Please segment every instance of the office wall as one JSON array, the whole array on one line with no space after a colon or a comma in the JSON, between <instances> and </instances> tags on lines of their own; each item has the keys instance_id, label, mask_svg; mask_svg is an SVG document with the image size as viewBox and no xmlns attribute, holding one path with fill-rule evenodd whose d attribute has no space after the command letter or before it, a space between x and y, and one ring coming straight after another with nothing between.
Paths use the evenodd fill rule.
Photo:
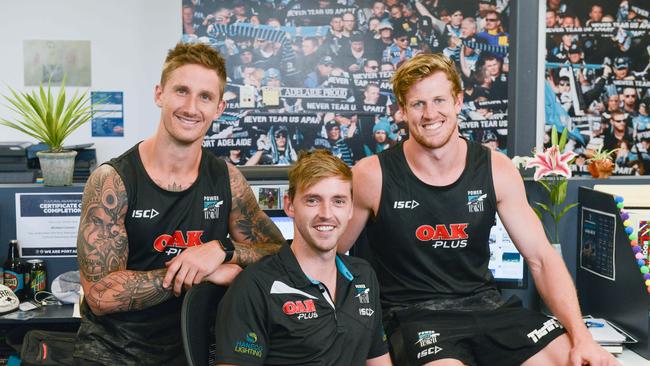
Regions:
<instances>
[{"instance_id":1,"label":"office wall","mask_svg":"<svg viewBox=\"0 0 650 366\"><path fill-rule=\"evenodd\" d=\"M135 143L152 134L156 129L159 119L159 111L153 102L153 90L160 77L160 70L167 51L181 38L181 0L26 0L22 1L0 0L0 55L0 93L6 94L8 86L18 89L24 89L23 74L23 40L89 40L91 44L91 74L93 91L124 91L124 137L91 137L91 124L87 124L70 136L68 144L94 142L97 150L99 163L119 154ZM36 141L5 126L0 126L0 141ZM9 118L13 116L4 106L0 106L0 117Z\"/></svg>"}]
</instances>

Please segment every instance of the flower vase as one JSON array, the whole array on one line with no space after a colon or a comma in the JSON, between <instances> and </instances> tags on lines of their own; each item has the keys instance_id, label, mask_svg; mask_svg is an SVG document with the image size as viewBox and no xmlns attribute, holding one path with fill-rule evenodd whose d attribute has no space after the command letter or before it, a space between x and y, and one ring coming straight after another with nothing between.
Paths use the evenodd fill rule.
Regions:
<instances>
[{"instance_id":1,"label":"flower vase","mask_svg":"<svg viewBox=\"0 0 650 366\"><path fill-rule=\"evenodd\" d=\"M609 178L612 174L615 166L613 162L608 159L603 160L594 160L588 165L588 169L591 174L593 178Z\"/></svg>"}]
</instances>

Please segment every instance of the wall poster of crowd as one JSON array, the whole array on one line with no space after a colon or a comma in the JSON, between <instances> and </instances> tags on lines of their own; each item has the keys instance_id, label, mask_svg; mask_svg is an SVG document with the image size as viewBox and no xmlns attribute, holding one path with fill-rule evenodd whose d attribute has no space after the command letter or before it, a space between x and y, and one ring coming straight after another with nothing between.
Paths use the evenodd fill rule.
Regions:
<instances>
[{"instance_id":1,"label":"wall poster of crowd","mask_svg":"<svg viewBox=\"0 0 650 366\"><path fill-rule=\"evenodd\" d=\"M459 122L461 134L472 140L480 141L495 150L505 151L507 140L507 101L509 0L249 0L184 0L182 10L183 41L188 42L210 42L227 59L228 81L224 97L228 106L224 114L207 133L204 146L237 165L286 165L296 161L298 151L325 147L351 165L364 157L380 152L406 138L408 133L393 96L390 79L402 62L420 53L441 52L453 58L463 78L464 104Z\"/></svg>"},{"instance_id":2,"label":"wall poster of crowd","mask_svg":"<svg viewBox=\"0 0 650 366\"><path fill-rule=\"evenodd\" d=\"M565 127L569 129L569 145L578 154L573 167L575 175L588 175L585 162L597 150L615 150L612 155L616 164L614 175L650 175L650 20L650 2L637 0L548 0L545 17L546 31L545 107L546 121L546 144L549 140L548 133L554 124L561 132Z\"/></svg>"}]
</instances>

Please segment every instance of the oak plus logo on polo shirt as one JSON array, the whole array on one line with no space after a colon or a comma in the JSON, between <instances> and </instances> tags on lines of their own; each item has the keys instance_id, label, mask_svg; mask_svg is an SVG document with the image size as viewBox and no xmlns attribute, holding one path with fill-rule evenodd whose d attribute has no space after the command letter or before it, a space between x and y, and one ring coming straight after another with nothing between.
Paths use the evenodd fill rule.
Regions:
<instances>
[{"instance_id":1,"label":"oak plus logo on polo shirt","mask_svg":"<svg viewBox=\"0 0 650 366\"><path fill-rule=\"evenodd\" d=\"M318 298L305 292L292 287L280 281L275 280L273 283L269 294L293 294L308 298L306 300L302 299L298 299L287 301L283 304L282 309L283 313L290 316L295 316L295 319L302 320L318 318L318 315L314 301Z\"/></svg>"},{"instance_id":2,"label":"oak plus logo on polo shirt","mask_svg":"<svg viewBox=\"0 0 650 366\"><path fill-rule=\"evenodd\" d=\"M238 353L249 355L259 358L263 357L261 356L264 348L260 345L256 343L258 339L256 333L250 332L245 335L244 340L236 341L234 351Z\"/></svg>"},{"instance_id":3,"label":"oak plus logo on polo shirt","mask_svg":"<svg viewBox=\"0 0 650 366\"><path fill-rule=\"evenodd\" d=\"M466 231L469 225L468 223L454 223L450 224L422 225L416 229L415 235L418 240L425 242L432 242L431 244L433 248L453 249L466 247L467 243L468 235Z\"/></svg>"}]
</instances>

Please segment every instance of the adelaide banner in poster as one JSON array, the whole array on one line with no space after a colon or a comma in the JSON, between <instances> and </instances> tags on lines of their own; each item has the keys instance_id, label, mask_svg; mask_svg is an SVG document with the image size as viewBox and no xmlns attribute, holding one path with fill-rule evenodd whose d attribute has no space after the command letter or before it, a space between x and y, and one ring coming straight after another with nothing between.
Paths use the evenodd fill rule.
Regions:
<instances>
[{"instance_id":1,"label":"adelaide banner in poster","mask_svg":"<svg viewBox=\"0 0 650 366\"><path fill-rule=\"evenodd\" d=\"M297 160L298 151L322 148L330 150L350 165L365 157L382 151L408 137L406 124L399 112L392 91L390 79L400 64L420 53L443 53L453 59L461 73L464 90L464 103L459 121L460 133L468 139L479 141L495 150L504 151L507 143L507 91L509 40L509 4L507 0L473 0L453 1L431 0L400 1L304 0L184 0L182 10L182 29L184 42L210 42L227 60L228 81L224 98L228 102L226 111L207 133L204 146L236 165L285 165Z\"/></svg>"}]
</instances>

